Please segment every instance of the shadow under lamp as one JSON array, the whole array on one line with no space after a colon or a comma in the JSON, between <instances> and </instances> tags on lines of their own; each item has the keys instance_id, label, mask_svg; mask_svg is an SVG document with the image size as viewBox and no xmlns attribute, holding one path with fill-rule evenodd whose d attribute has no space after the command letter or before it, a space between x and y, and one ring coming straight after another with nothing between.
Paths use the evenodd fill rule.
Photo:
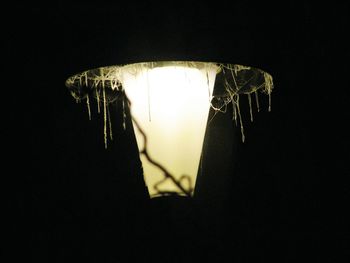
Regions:
<instances>
[{"instance_id":1,"label":"shadow under lamp","mask_svg":"<svg viewBox=\"0 0 350 263\"><path fill-rule=\"evenodd\" d=\"M252 103L254 102L258 111L260 110L259 99L259 92L268 95L269 101L269 112L271 108L271 93L273 89L273 84L271 75L260 69L241 65L210 62L186 61L161 61L159 62L145 62L123 65L108 66L85 71L70 77L66 81L66 85L74 98L78 101L86 101L91 119L90 102L93 98L97 100L98 111L104 115L104 143L107 148L111 124L109 109L110 104L115 103L117 99L123 103L123 116L126 116L125 108L130 107L133 126L143 168L145 182L151 198L161 196L173 195L193 197L195 184L199 166L210 107L216 111L225 111L228 104L232 102L233 119L240 128L243 143L245 139L240 103L240 97L244 95L248 96L251 122L253 119Z\"/></svg>"}]
</instances>

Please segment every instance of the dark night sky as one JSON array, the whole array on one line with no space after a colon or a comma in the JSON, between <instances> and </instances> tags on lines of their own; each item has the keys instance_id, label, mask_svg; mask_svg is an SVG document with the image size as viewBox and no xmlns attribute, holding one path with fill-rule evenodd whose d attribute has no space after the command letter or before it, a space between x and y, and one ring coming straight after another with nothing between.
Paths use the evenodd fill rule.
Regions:
<instances>
[{"instance_id":1,"label":"dark night sky","mask_svg":"<svg viewBox=\"0 0 350 263\"><path fill-rule=\"evenodd\" d=\"M17 6L10 10L13 18L5 27L7 51L12 79L11 85L19 94L11 92L5 106L10 119L3 131L11 133L13 140L6 140L11 161L16 160L11 167L11 184L15 188L9 196L11 208L9 246L17 255L19 250L36 261L59 262L74 258L97 262L128 262L136 255L143 255L147 259L160 259L169 255L178 259L214 259L218 262L225 257L241 262L261 262L265 261L294 262L303 257L312 262L343 262L349 250L349 225L345 219L349 198L349 169L346 165L349 161L349 137L344 128L350 112L344 110L349 100L347 77L348 46L345 40L349 22L349 8L347 4L337 6L285 3L277 5L236 3L229 5L222 1L215 3L172 3L160 5L144 1L139 4L55 4L43 6ZM218 115L212 128L207 131L206 179L201 180L197 201L180 208L151 204L145 199L137 168L138 161L131 135L122 132L117 113L114 130L116 139L108 150L103 150L102 119L93 109L93 120L89 122L85 106L75 103L64 85L66 78L77 72L101 66L151 60L193 60L216 61L249 65L264 69L274 76L275 90L272 97L272 112L263 111L255 114L254 123L246 122L246 143L239 142L229 114ZM153 208L158 216L150 215Z\"/></svg>"}]
</instances>

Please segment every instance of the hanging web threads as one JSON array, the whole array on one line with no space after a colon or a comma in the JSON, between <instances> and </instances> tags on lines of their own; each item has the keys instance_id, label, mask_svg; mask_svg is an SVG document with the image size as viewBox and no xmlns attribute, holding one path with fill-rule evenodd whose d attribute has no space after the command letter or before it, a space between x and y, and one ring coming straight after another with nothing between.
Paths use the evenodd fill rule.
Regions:
<instances>
[{"instance_id":1,"label":"hanging web threads","mask_svg":"<svg viewBox=\"0 0 350 263\"><path fill-rule=\"evenodd\" d=\"M96 93L97 107L98 113L100 113L100 100L98 88L96 87L95 91Z\"/></svg>"},{"instance_id":2,"label":"hanging web threads","mask_svg":"<svg viewBox=\"0 0 350 263\"><path fill-rule=\"evenodd\" d=\"M212 96L210 90L210 82L208 70L206 72L207 83L208 91L209 104L211 102L211 98Z\"/></svg>"},{"instance_id":3,"label":"hanging web threads","mask_svg":"<svg viewBox=\"0 0 350 263\"><path fill-rule=\"evenodd\" d=\"M269 106L268 110L270 113L271 109L271 94L273 87L273 83L272 76L269 74L265 72L264 73L265 86L265 90L268 94L269 98Z\"/></svg>"},{"instance_id":4,"label":"hanging web threads","mask_svg":"<svg viewBox=\"0 0 350 263\"><path fill-rule=\"evenodd\" d=\"M241 133L242 141L244 144L245 140L244 129L241 115L240 110L239 99L239 95L237 95L237 109L240 123L241 129Z\"/></svg>"},{"instance_id":5,"label":"hanging web threads","mask_svg":"<svg viewBox=\"0 0 350 263\"><path fill-rule=\"evenodd\" d=\"M147 68L147 93L148 110L148 118L150 123L151 121L151 109L150 105L151 101L150 103L151 98L150 93L149 74L148 76L149 72ZM124 103L123 106L124 108Z\"/></svg>"},{"instance_id":6,"label":"hanging web threads","mask_svg":"<svg viewBox=\"0 0 350 263\"><path fill-rule=\"evenodd\" d=\"M236 79L233 73L233 72L232 68L230 71L235 85L236 93L239 89L236 81ZM235 66L235 73L237 76L237 70Z\"/></svg>"},{"instance_id":7,"label":"hanging web threads","mask_svg":"<svg viewBox=\"0 0 350 263\"><path fill-rule=\"evenodd\" d=\"M107 105L107 113L108 119L109 131L110 139L113 140L112 127L111 119L110 114L109 105Z\"/></svg>"},{"instance_id":8,"label":"hanging web threads","mask_svg":"<svg viewBox=\"0 0 350 263\"><path fill-rule=\"evenodd\" d=\"M242 120L245 117L241 115L239 99L239 95L246 94L248 98L250 113L250 118L253 122L253 100L255 99L250 96L255 96L257 111L260 112L259 91L268 96L268 111L271 111L273 83L272 75L257 68L253 68L241 65L214 63L218 67L216 77L212 79L210 70L213 65L206 67L206 64L201 65L200 70L204 70L203 74L208 87L209 104L214 111L213 115L208 122L209 124L218 112L225 113L230 102L232 103L232 118L238 128L238 122L240 122L242 137L242 141L245 142L244 129L244 124ZM148 81L148 70L158 66L158 62L152 62L148 63L135 63L134 65L118 66L110 66L102 68L85 71L68 78L65 83L76 102L80 103L86 100L87 109L90 121L92 119L91 110L91 98L96 98L98 114L103 110L104 122L104 133L105 147L107 148L108 137L113 140L111 120L112 118L110 113L109 104L116 100L122 94L123 127L126 131L126 117L130 112L128 107L130 106L123 89L122 84L124 68L132 74L136 76L138 73L147 74L147 83ZM152 83L148 83L147 95L144 98L148 103L143 110L148 111L148 118L151 122L151 101ZM179 64L188 67L197 67L198 62L172 62L176 68ZM215 86L222 85L224 95L219 92L216 97L209 88L214 85ZM190 86L191 80L187 75L185 70L185 76ZM160 66L165 66L161 61ZM100 104L103 99L103 105ZM112 92L107 89L111 88Z\"/></svg>"},{"instance_id":9,"label":"hanging web threads","mask_svg":"<svg viewBox=\"0 0 350 263\"><path fill-rule=\"evenodd\" d=\"M233 113L232 120L236 121L235 122L236 127L237 125L237 112L236 103L234 97L236 97L232 94L230 94L230 99L232 106Z\"/></svg>"},{"instance_id":10,"label":"hanging web threads","mask_svg":"<svg viewBox=\"0 0 350 263\"><path fill-rule=\"evenodd\" d=\"M253 93L255 93L255 96L258 113L260 110L260 108L258 95L258 91L257 90Z\"/></svg>"},{"instance_id":11,"label":"hanging web threads","mask_svg":"<svg viewBox=\"0 0 350 263\"><path fill-rule=\"evenodd\" d=\"M105 148L107 148L107 116L106 103L105 88L103 84L103 99L104 113L103 111L104 115L104 138Z\"/></svg>"},{"instance_id":12,"label":"hanging web threads","mask_svg":"<svg viewBox=\"0 0 350 263\"><path fill-rule=\"evenodd\" d=\"M89 99L89 95L87 95L86 102L88 111L89 119L90 121L91 119L91 112Z\"/></svg>"},{"instance_id":13,"label":"hanging web threads","mask_svg":"<svg viewBox=\"0 0 350 263\"><path fill-rule=\"evenodd\" d=\"M253 121L253 115L252 106L251 95L249 92L248 97L248 99L250 111L250 117L252 123Z\"/></svg>"},{"instance_id":14,"label":"hanging web threads","mask_svg":"<svg viewBox=\"0 0 350 263\"><path fill-rule=\"evenodd\" d=\"M86 87L90 86L88 84L88 78L87 73L86 71L84 75L85 79L85 83Z\"/></svg>"},{"instance_id":15,"label":"hanging web threads","mask_svg":"<svg viewBox=\"0 0 350 263\"><path fill-rule=\"evenodd\" d=\"M233 119L235 122L236 127L238 125L237 120L237 111L236 104L232 99L233 114Z\"/></svg>"},{"instance_id":16,"label":"hanging web threads","mask_svg":"<svg viewBox=\"0 0 350 263\"><path fill-rule=\"evenodd\" d=\"M123 122L122 126L123 124L123 129L126 130L126 115L125 102L126 96L124 92L124 96L122 100L122 106Z\"/></svg>"},{"instance_id":17,"label":"hanging web threads","mask_svg":"<svg viewBox=\"0 0 350 263\"><path fill-rule=\"evenodd\" d=\"M102 80L101 79L102 86L103 100L103 104L104 110L103 108L104 120L104 140L105 148L107 148L107 117L106 100L106 96L105 87L104 78L102 70L99 72L101 72Z\"/></svg>"}]
</instances>

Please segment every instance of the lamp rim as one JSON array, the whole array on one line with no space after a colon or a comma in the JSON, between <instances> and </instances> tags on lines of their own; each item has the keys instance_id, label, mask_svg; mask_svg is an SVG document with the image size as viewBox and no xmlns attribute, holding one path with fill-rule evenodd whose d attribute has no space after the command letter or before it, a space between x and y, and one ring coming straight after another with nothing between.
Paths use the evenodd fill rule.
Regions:
<instances>
[{"instance_id":1,"label":"lamp rim","mask_svg":"<svg viewBox=\"0 0 350 263\"><path fill-rule=\"evenodd\" d=\"M191 67L195 68L200 69L206 66L206 65L217 66L217 73L221 72L223 68L231 69L235 66L243 69L247 69L255 71L261 71L259 72L271 75L266 71L258 67L245 65L241 64L213 61L188 60L156 60L152 61L143 61L130 63L114 64L84 70L74 74L67 78L66 83L67 87L67 81L73 78L77 77L83 74L96 72L102 69L124 68L134 66L143 66L153 68L171 66L182 66Z\"/></svg>"}]
</instances>

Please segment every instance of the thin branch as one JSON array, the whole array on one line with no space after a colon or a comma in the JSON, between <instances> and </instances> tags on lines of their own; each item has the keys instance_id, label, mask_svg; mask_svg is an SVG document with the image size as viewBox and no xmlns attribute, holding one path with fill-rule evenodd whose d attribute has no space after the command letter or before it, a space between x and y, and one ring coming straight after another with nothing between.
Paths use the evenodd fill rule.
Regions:
<instances>
[{"instance_id":1,"label":"thin branch","mask_svg":"<svg viewBox=\"0 0 350 263\"><path fill-rule=\"evenodd\" d=\"M189 177L185 175L181 176L180 180L179 181L175 179L175 178L163 165L156 161L152 158L150 156L147 149L147 143L148 143L146 134L145 133L135 118L131 115L132 116L132 120L134 124L138 130L141 134L144 142L144 146L142 150L140 150L140 154L143 154L147 160L149 162L153 165L160 169L165 177L165 178L155 185L155 189L160 193L161 193L158 189L158 185L165 181L166 179L170 179L177 187L177 188L183 192L186 196L191 197L192 187L188 190L183 187L180 181L187 177L189 182L191 182ZM129 105L131 105L130 101L129 100L125 95Z\"/></svg>"}]
</instances>

